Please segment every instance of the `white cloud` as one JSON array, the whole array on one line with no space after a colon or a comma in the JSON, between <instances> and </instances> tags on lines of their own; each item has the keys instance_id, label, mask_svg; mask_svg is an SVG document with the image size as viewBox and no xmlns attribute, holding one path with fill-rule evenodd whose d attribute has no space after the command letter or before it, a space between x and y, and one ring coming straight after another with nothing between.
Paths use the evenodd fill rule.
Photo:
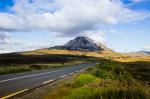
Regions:
<instances>
[{"instance_id":1,"label":"white cloud","mask_svg":"<svg viewBox=\"0 0 150 99\"><path fill-rule=\"evenodd\" d=\"M85 31L85 33L84 31L82 35L84 36L88 36L89 37L97 43L103 43L105 41L104 36L105 33L102 31Z\"/></svg>"},{"instance_id":2,"label":"white cloud","mask_svg":"<svg viewBox=\"0 0 150 99\"><path fill-rule=\"evenodd\" d=\"M41 42L43 43L37 42L28 42L21 40L18 39L12 36L10 33L6 32L0 32L0 53L5 53L14 52L25 51L38 49L42 48L46 48L50 47L50 44L47 42Z\"/></svg>"},{"instance_id":3,"label":"white cloud","mask_svg":"<svg viewBox=\"0 0 150 99\"><path fill-rule=\"evenodd\" d=\"M8 34L9 33L4 32L6 33L0 33L0 40L10 39L8 38L10 38Z\"/></svg>"},{"instance_id":4,"label":"white cloud","mask_svg":"<svg viewBox=\"0 0 150 99\"><path fill-rule=\"evenodd\" d=\"M0 49L0 55L2 53L6 53L11 52L5 49Z\"/></svg>"},{"instance_id":5,"label":"white cloud","mask_svg":"<svg viewBox=\"0 0 150 99\"><path fill-rule=\"evenodd\" d=\"M119 22L125 22L137 20L145 18L149 16L150 15L146 13L148 12L142 12L134 11L124 7L124 5L118 0L32 0L32 3L30 2L31 0L15 0L15 4L11 9L12 13L0 13L0 30L3 31L29 31L40 30L44 30L52 32L56 32L60 34L61 35L75 35L81 33L85 31L94 30L96 25L107 24L115 24Z\"/></svg>"},{"instance_id":6,"label":"white cloud","mask_svg":"<svg viewBox=\"0 0 150 99\"><path fill-rule=\"evenodd\" d=\"M0 45L20 45L24 44L24 42L20 40L13 39L7 32L0 32Z\"/></svg>"},{"instance_id":7,"label":"white cloud","mask_svg":"<svg viewBox=\"0 0 150 99\"><path fill-rule=\"evenodd\" d=\"M4 32L5 33L0 33L0 44L8 44L9 41L10 43L10 37L8 33Z\"/></svg>"},{"instance_id":8,"label":"white cloud","mask_svg":"<svg viewBox=\"0 0 150 99\"><path fill-rule=\"evenodd\" d=\"M150 51L150 45L146 46L143 48L141 49L145 51Z\"/></svg>"}]
</instances>

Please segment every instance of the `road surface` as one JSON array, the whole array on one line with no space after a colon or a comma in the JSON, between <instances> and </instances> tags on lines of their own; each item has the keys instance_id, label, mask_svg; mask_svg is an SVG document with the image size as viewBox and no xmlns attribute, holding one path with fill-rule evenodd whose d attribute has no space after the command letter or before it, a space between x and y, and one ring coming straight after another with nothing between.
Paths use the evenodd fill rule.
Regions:
<instances>
[{"instance_id":1,"label":"road surface","mask_svg":"<svg viewBox=\"0 0 150 99\"><path fill-rule=\"evenodd\" d=\"M36 71L21 73L9 74L0 76L0 98L3 97L9 96L13 94L14 93L25 91L29 89L35 88L36 87L42 84L44 84L59 78L66 76L70 74L72 74L86 68L90 66L94 66L96 64L94 63L86 63L88 64L73 65L75 66L61 68L45 70Z\"/></svg>"}]
</instances>

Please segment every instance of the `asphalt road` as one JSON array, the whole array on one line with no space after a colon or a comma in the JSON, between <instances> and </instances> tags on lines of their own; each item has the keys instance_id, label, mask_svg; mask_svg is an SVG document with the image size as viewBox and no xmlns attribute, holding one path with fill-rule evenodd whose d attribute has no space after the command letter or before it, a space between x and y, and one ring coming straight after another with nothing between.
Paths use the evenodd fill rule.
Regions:
<instances>
[{"instance_id":1,"label":"asphalt road","mask_svg":"<svg viewBox=\"0 0 150 99\"><path fill-rule=\"evenodd\" d=\"M61 68L45 70L37 71L27 72L23 73L9 74L0 76L0 98L6 96L10 95L14 93L19 92L33 88L34 88L42 84L44 84L59 78L61 78L70 74L77 72L79 72L79 71L84 69L90 66L94 66L96 64L94 63L86 63L88 64L73 65L75 66Z\"/></svg>"}]
</instances>

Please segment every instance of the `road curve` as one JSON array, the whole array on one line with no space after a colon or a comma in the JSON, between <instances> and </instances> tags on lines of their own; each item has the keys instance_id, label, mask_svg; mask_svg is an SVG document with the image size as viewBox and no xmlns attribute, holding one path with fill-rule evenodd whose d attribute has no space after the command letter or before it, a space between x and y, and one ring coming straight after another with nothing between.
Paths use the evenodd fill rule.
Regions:
<instances>
[{"instance_id":1,"label":"road curve","mask_svg":"<svg viewBox=\"0 0 150 99\"><path fill-rule=\"evenodd\" d=\"M45 70L36 71L21 73L9 74L0 76L0 98L6 96L10 95L10 94L34 88L42 84L47 83L54 80L65 76L76 72L86 68L90 66L94 66L96 64L94 63L88 63L84 64L76 65L73 66L61 68Z\"/></svg>"}]
</instances>

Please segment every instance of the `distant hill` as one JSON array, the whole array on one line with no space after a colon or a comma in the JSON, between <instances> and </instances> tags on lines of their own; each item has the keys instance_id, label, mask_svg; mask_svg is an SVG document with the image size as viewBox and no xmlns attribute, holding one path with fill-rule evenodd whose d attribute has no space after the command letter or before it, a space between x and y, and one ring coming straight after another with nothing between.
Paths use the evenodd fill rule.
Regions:
<instances>
[{"instance_id":1,"label":"distant hill","mask_svg":"<svg viewBox=\"0 0 150 99\"><path fill-rule=\"evenodd\" d=\"M150 55L150 51L140 51L140 53L147 54L145 55Z\"/></svg>"},{"instance_id":2,"label":"distant hill","mask_svg":"<svg viewBox=\"0 0 150 99\"><path fill-rule=\"evenodd\" d=\"M64 45L60 46L51 47L50 49L62 49L71 50L86 51L112 51L112 50L101 44L94 43L96 42L94 41L88 37L80 36L76 37L75 39L71 40Z\"/></svg>"},{"instance_id":3,"label":"distant hill","mask_svg":"<svg viewBox=\"0 0 150 99\"><path fill-rule=\"evenodd\" d=\"M150 51L140 51L136 52L132 52L128 53L129 55L136 56L146 56L150 55Z\"/></svg>"}]
</instances>

